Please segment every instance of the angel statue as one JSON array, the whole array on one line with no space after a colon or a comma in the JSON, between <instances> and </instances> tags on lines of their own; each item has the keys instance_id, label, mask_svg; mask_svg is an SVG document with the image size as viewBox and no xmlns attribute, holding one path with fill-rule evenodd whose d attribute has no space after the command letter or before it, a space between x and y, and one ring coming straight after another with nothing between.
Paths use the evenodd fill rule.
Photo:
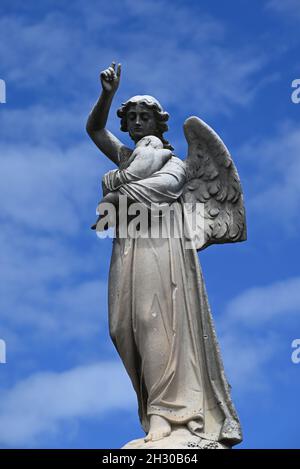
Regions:
<instances>
[{"instance_id":1,"label":"angel statue","mask_svg":"<svg viewBox=\"0 0 300 469\"><path fill-rule=\"evenodd\" d=\"M239 420L230 395L230 388L225 375L197 252L212 244L242 241L246 239L246 225L242 191L237 170L225 145L219 137L207 124L197 117L189 117L183 125L188 147L187 159L183 160L174 155L172 146L164 137L169 116L155 98L147 95L131 97L116 112L121 121L121 131L128 132L135 145L135 149L128 148L106 128L111 103L120 83L121 65L113 63L101 73L102 94L89 115L86 130L97 147L118 167L104 175L102 183L104 197L98 207L99 218L93 227L96 231L103 218L101 207L108 203L120 210L120 197L127 197L128 204L139 203L150 213L153 208L162 205L174 208L173 223L179 223L195 205L203 206L202 217L192 241L192 247L186 248L185 237L118 236L117 226L113 244L109 276L109 325L111 338L122 360L137 396L140 421L146 436L126 444L123 448L230 448L243 440ZM189 209L181 210L186 205Z\"/></svg>"}]
</instances>

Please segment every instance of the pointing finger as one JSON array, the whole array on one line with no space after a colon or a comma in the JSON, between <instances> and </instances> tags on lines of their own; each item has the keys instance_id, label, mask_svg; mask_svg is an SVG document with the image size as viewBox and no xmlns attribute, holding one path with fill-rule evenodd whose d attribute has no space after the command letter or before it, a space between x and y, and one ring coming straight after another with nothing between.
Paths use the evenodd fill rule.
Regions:
<instances>
[{"instance_id":1,"label":"pointing finger","mask_svg":"<svg viewBox=\"0 0 300 469\"><path fill-rule=\"evenodd\" d=\"M121 63L119 63L117 69L117 74L116 72L118 79L120 77L121 73Z\"/></svg>"}]
</instances>

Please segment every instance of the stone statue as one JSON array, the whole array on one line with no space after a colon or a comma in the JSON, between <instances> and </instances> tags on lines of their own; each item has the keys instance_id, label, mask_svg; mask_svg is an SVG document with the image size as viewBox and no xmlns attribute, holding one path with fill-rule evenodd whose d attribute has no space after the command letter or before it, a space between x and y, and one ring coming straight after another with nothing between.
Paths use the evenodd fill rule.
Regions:
<instances>
[{"instance_id":1,"label":"stone statue","mask_svg":"<svg viewBox=\"0 0 300 469\"><path fill-rule=\"evenodd\" d=\"M187 216L182 206L193 207L198 204L203 207L191 248L186 249L184 237L118 237L118 230L114 239L109 278L109 313L110 335L128 373L137 396L140 420L147 437L127 444L124 448L229 448L242 441L241 426L230 395L230 387L225 376L197 252L212 244L246 240L245 216L242 192L237 171L227 149L220 138L210 127L197 117L189 117L183 126L188 145L188 157L183 161L174 155L172 146L164 137L169 116L155 98L147 95L134 97L122 104L117 113L121 120L121 130L128 133L136 145L133 151L106 129L110 105L120 82L121 66L114 63L101 73L102 94L90 114L87 123L87 132L99 149L117 165L118 169L110 171L103 177L103 198L98 208L99 217L93 228L97 228L102 219L101 208L103 202L111 202L118 209L120 196L126 196L129 203L140 203L150 211L161 204L173 208L175 224ZM161 217L161 224L168 223Z\"/></svg>"}]
</instances>

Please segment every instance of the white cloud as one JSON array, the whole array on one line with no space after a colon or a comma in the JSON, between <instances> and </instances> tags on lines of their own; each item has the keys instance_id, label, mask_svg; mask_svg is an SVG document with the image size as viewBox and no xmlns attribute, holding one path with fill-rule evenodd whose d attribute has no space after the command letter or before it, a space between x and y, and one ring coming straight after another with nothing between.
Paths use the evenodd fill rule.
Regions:
<instances>
[{"instance_id":1,"label":"white cloud","mask_svg":"<svg viewBox=\"0 0 300 469\"><path fill-rule=\"evenodd\" d=\"M240 149L239 154L253 167L248 170L248 178L249 192L252 194L248 201L248 207L264 218L265 222L274 221L278 223L286 230L292 233L297 233L299 226L298 208L300 201L300 187L299 183L300 171L300 159L299 155L300 139L300 131L297 125L290 122L284 122L277 132L267 138L255 140L245 145Z\"/></svg>"},{"instance_id":2,"label":"white cloud","mask_svg":"<svg viewBox=\"0 0 300 469\"><path fill-rule=\"evenodd\" d=\"M260 51L249 48L248 44L234 48L225 46L227 24L205 13L204 9L196 5L192 6L177 5L175 9L170 9L168 2L140 2L138 9L135 2L128 1L138 26L123 36L124 52L124 68L123 81L128 80L126 86L130 94L144 93L155 94L166 106L171 106L181 113L224 113L236 105L247 105L256 93L257 79L254 87L255 74L260 71L267 61L267 57Z\"/></svg>"},{"instance_id":3,"label":"white cloud","mask_svg":"<svg viewBox=\"0 0 300 469\"><path fill-rule=\"evenodd\" d=\"M76 143L80 145L83 141L88 142L85 130L85 123L89 109L84 110L82 104L79 100L64 108L59 102L59 107L54 107L49 104L31 104L23 108L16 108L7 106L0 117L1 121L1 139L2 143L13 143L15 146L20 144L26 148L29 145L34 145L42 149L46 146L56 152L58 147L63 148L70 145L70 141L75 148Z\"/></svg>"},{"instance_id":4,"label":"white cloud","mask_svg":"<svg viewBox=\"0 0 300 469\"><path fill-rule=\"evenodd\" d=\"M63 233L69 236L78 232L82 215L86 207L91 207L91 219L94 215L94 206L98 203L96 198L100 197L101 167L89 157L91 153L91 146L88 142L66 149L62 149L57 146L40 146L21 144L6 144L0 145L1 157L1 175L0 194L1 200L6 202L2 206L1 216L12 221L20 234L27 228L34 229L50 233ZM99 174L99 194L94 194L95 174Z\"/></svg>"},{"instance_id":5,"label":"white cloud","mask_svg":"<svg viewBox=\"0 0 300 469\"><path fill-rule=\"evenodd\" d=\"M284 331L294 332L295 324L297 324L300 311L300 278L296 277L280 281L264 286L254 287L244 291L228 303L223 317L219 324L220 340L224 354L225 369L228 370L229 381L231 381L238 393L257 391L270 386L272 378L272 370L271 363L281 357L281 361L286 356L286 364L290 363L290 344Z\"/></svg>"},{"instance_id":6,"label":"white cloud","mask_svg":"<svg viewBox=\"0 0 300 469\"><path fill-rule=\"evenodd\" d=\"M78 79L87 74L91 64L90 59L96 56L98 48L93 41L87 42L84 33L87 23L82 16L79 23L76 13L69 14L69 7L65 13L56 9L48 10L47 14L36 17L24 14L13 14L2 15L0 21L0 55L5 58L6 77L8 84L14 82L21 89L33 89L37 86L46 85L51 89L51 83L60 83L59 88L55 87L52 91L57 94L62 90L64 82L71 86L64 89L65 93L72 97L80 89ZM106 16L101 10L101 14L97 15L98 31L103 33L103 28L108 26ZM61 74L65 74L65 80L60 80ZM71 87L76 84L76 91Z\"/></svg>"},{"instance_id":7,"label":"white cloud","mask_svg":"<svg viewBox=\"0 0 300 469\"><path fill-rule=\"evenodd\" d=\"M52 349L54 340L57 345L75 338L85 344L85 349L90 343L90 339L103 333L103 327L107 319L107 281L101 281L100 273L108 269L110 249L104 250L104 244L96 239L91 238L85 248L79 247L77 237L74 242L65 240L59 236L45 235L29 232L18 237L13 227L10 229L3 223L0 239L2 246L6 246L1 253L0 288L0 312L2 320L2 327L5 331L5 337L15 336L17 330L23 330L22 336L16 341L9 341L11 352L23 352L18 348L22 344L27 347L26 356L38 347ZM108 242L105 246L109 248Z\"/></svg>"},{"instance_id":8,"label":"white cloud","mask_svg":"<svg viewBox=\"0 0 300 469\"><path fill-rule=\"evenodd\" d=\"M248 44L226 47L227 25L208 14L198 5L179 5L170 9L168 2L158 1L126 2L126 14L123 2L113 1L99 7L98 2L92 1L87 5L75 1L71 11L56 10L39 18L4 15L0 21L0 53L6 60L6 78L9 88L11 82L20 90L36 89L43 84L44 88L38 98L51 106L61 107L59 98L83 104L95 94L95 85L100 68L108 66L112 59L122 62L124 67L121 89L121 101L132 94L145 93L157 95L167 106L171 106L182 112L183 102L187 112L216 113L227 113L234 105L246 105L254 96L259 86L256 75L268 61L267 55ZM43 116L42 121L48 120ZM134 26L128 27L131 22Z\"/></svg>"},{"instance_id":9,"label":"white cloud","mask_svg":"<svg viewBox=\"0 0 300 469\"><path fill-rule=\"evenodd\" d=\"M290 315L300 315L300 276L282 281L276 282L266 286L254 287L247 290L242 293L230 302L227 307L227 318L233 321L237 321L247 326L260 325L272 322L276 319Z\"/></svg>"},{"instance_id":10,"label":"white cloud","mask_svg":"<svg viewBox=\"0 0 300 469\"><path fill-rule=\"evenodd\" d=\"M269 378L269 374L265 372L266 367L274 357L275 351L278 347L277 335L267 333L263 338L255 337L252 333L239 330L238 325L232 326L231 322L230 327L231 331L220 335L220 340L222 347L223 357L226 373L229 377L229 381L238 395L260 391L268 387Z\"/></svg>"},{"instance_id":11,"label":"white cloud","mask_svg":"<svg viewBox=\"0 0 300 469\"><path fill-rule=\"evenodd\" d=\"M95 221L95 208L100 196L100 183L102 174L112 165L103 158L92 158L97 152L88 141L64 148L57 143L52 145L49 141L43 145L35 143L12 142L8 141L0 143L1 161L0 181L1 219L0 243L5 248L1 250L0 288L1 292L0 312L7 337L14 337L16 328L24 328L19 347L16 341L10 342L14 351L22 352L21 342L33 348L37 340L43 348L52 347L52 342L54 336L57 343L74 338L81 340L93 337L99 334L107 315L107 282L101 282L100 273L108 267L110 245L99 241L89 227ZM18 117L31 123L35 132L37 123L36 116L19 111ZM26 132L20 131L25 139Z\"/></svg>"},{"instance_id":12,"label":"white cloud","mask_svg":"<svg viewBox=\"0 0 300 469\"><path fill-rule=\"evenodd\" d=\"M291 18L300 18L300 10L299 1L297 0L269 0L267 3L266 7L271 10L275 11L275 12L280 14L284 14Z\"/></svg>"},{"instance_id":13,"label":"white cloud","mask_svg":"<svg viewBox=\"0 0 300 469\"><path fill-rule=\"evenodd\" d=\"M64 422L72 420L77 421L82 418L101 419L108 411L123 410L131 410L135 404L135 397L128 378L120 363L110 362L101 362L90 365L78 367L62 372L43 372L34 374L19 382L12 388L1 391L0 410L0 444L12 447L23 446L27 447L38 446L41 438L46 437L50 439L54 435L58 438L62 431Z\"/></svg>"}]
</instances>

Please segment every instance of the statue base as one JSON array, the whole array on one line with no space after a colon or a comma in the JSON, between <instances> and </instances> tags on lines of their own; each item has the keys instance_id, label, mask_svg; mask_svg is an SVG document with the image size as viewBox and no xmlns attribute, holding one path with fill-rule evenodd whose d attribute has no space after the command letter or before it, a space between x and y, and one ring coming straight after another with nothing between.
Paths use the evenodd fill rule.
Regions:
<instances>
[{"instance_id":1,"label":"statue base","mask_svg":"<svg viewBox=\"0 0 300 469\"><path fill-rule=\"evenodd\" d=\"M216 441L206 439L198 437L190 433L190 431L185 427L178 427L173 430L170 436L161 439L156 441L145 442L144 438L133 440L124 445L121 449L190 449L230 449L230 448Z\"/></svg>"}]
</instances>

